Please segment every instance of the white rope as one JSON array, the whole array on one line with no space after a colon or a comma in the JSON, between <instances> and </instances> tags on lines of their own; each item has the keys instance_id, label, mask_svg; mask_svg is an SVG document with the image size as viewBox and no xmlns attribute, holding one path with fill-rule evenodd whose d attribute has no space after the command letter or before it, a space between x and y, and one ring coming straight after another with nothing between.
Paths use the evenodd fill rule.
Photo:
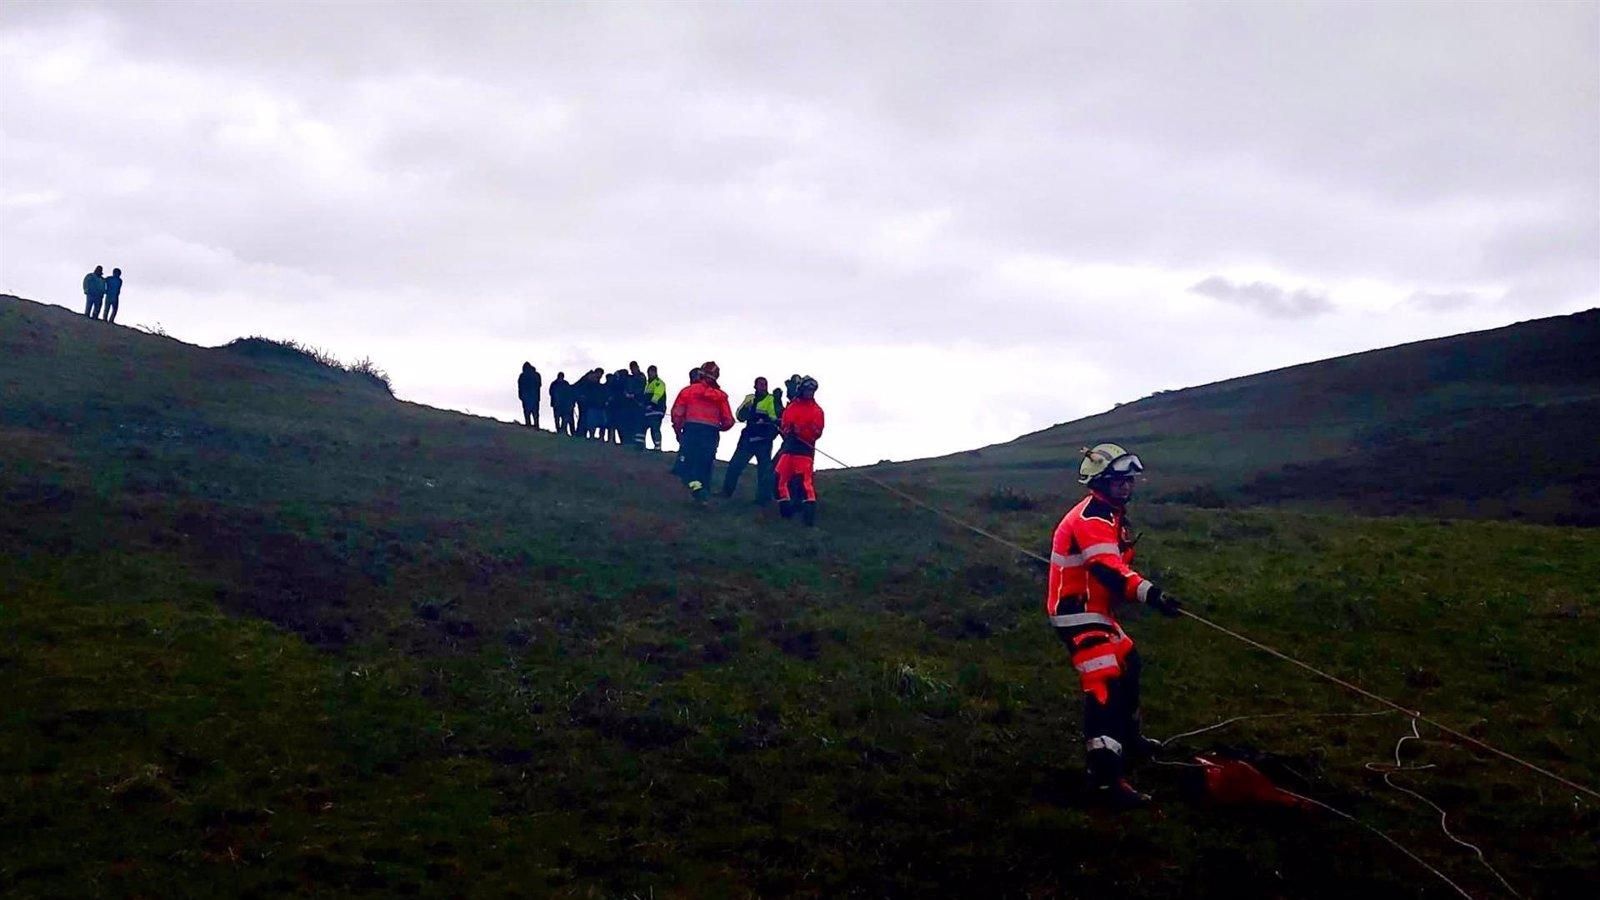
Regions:
<instances>
[{"instance_id":1,"label":"white rope","mask_svg":"<svg viewBox=\"0 0 1600 900\"><path fill-rule=\"evenodd\" d=\"M1516 891L1509 882L1488 860L1480 847L1462 839L1451 831L1448 824L1448 813L1440 806L1419 792L1395 783L1392 778L1397 772L1420 771L1436 768L1433 764L1410 766L1404 765L1401 758L1401 749L1404 743L1410 740L1422 740L1417 727L1417 719L1411 719L1411 734L1403 735L1397 742L1394 749L1394 763L1392 767L1369 763L1364 767L1368 770L1382 773L1383 780L1390 787L1416 798L1435 810L1439 815L1439 826L1444 835L1457 844L1467 848L1475 854L1478 860L1500 883L1512 896L1520 899L1522 895Z\"/></svg>"},{"instance_id":2,"label":"white rope","mask_svg":"<svg viewBox=\"0 0 1600 900\"><path fill-rule=\"evenodd\" d=\"M1410 723L1411 732L1400 737L1393 750L1394 762L1392 766L1368 762L1363 766L1366 770L1381 773L1386 784L1390 787L1414 797L1433 808L1440 815L1439 826L1446 837L1457 844L1471 850L1480 862L1512 896L1520 900L1522 896L1488 860L1480 847L1462 839L1449 829L1447 811L1420 793L1395 783L1391 778L1396 772L1421 771L1437 768L1434 764L1405 766L1401 757L1403 745L1410 740L1422 740L1417 725L1417 719L1411 718ZM1349 713L1300 713L1292 712L1240 715L1200 728L1174 735L1161 741L1161 745L1170 745L1182 739L1208 733L1242 721L1291 717L1304 718L1345 717L1370 717L1390 715L1389 709L1371 712ZM1159 765L1204 768L1201 764L1159 760L1151 760ZM1398 842L1351 816L1340 814L1379 834L1392 844L1399 846ZM1318 804L1324 808L1333 809L1325 804Z\"/></svg>"},{"instance_id":3,"label":"white rope","mask_svg":"<svg viewBox=\"0 0 1600 900\"><path fill-rule=\"evenodd\" d=\"M1396 840L1380 830L1356 818L1352 815L1319 800L1280 788L1284 794L1328 811L1373 833L1400 851L1448 885L1467 900L1473 900L1473 896L1443 873Z\"/></svg>"}]
</instances>

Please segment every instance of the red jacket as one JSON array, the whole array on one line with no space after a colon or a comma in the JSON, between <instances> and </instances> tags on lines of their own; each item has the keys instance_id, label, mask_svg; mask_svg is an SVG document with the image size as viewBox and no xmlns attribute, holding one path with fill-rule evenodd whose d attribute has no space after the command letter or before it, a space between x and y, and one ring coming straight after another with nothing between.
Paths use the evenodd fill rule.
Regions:
<instances>
[{"instance_id":1,"label":"red jacket","mask_svg":"<svg viewBox=\"0 0 1600 900\"><path fill-rule=\"evenodd\" d=\"M1052 617L1072 613L1092 613L1114 621L1115 606L1120 602L1144 601L1153 584L1131 568L1134 552L1124 512L1092 491L1062 519L1053 536L1046 613Z\"/></svg>"},{"instance_id":2,"label":"red jacket","mask_svg":"<svg viewBox=\"0 0 1600 900\"><path fill-rule=\"evenodd\" d=\"M820 406L811 398L799 398L790 402L783 412L780 423L780 430L785 438L780 453L811 457L814 453L814 447L824 431L824 413Z\"/></svg>"},{"instance_id":3,"label":"red jacket","mask_svg":"<svg viewBox=\"0 0 1600 900\"><path fill-rule=\"evenodd\" d=\"M735 423L727 395L708 378L682 388L676 397L671 410L672 428L680 433L687 424L699 424L710 425L723 432L731 429Z\"/></svg>"}]
</instances>

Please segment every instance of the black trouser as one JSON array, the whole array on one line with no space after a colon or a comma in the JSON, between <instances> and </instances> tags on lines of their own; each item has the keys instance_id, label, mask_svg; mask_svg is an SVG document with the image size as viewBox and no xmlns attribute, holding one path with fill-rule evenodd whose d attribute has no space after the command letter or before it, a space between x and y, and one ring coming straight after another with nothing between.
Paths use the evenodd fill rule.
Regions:
<instances>
[{"instance_id":1,"label":"black trouser","mask_svg":"<svg viewBox=\"0 0 1600 900\"><path fill-rule=\"evenodd\" d=\"M532 427L538 427L540 423L540 407L538 403L528 404L524 402L523 409L523 413L525 421L525 425Z\"/></svg>"},{"instance_id":2,"label":"black trouser","mask_svg":"<svg viewBox=\"0 0 1600 900\"><path fill-rule=\"evenodd\" d=\"M646 427L645 408L635 402L628 410L627 417L626 443L631 447L640 451L645 450L645 431Z\"/></svg>"},{"instance_id":3,"label":"black trouser","mask_svg":"<svg viewBox=\"0 0 1600 900\"><path fill-rule=\"evenodd\" d=\"M726 471L723 487L723 495L731 497L736 492L737 484L745 467L754 459L757 466L757 482L756 499L758 503L769 503L773 493L773 477L774 463L772 455L773 438L769 437L753 440L742 434Z\"/></svg>"},{"instance_id":4,"label":"black trouser","mask_svg":"<svg viewBox=\"0 0 1600 900\"><path fill-rule=\"evenodd\" d=\"M86 294L86 304L85 315L91 318L98 318L103 303L104 295L90 294Z\"/></svg>"},{"instance_id":5,"label":"black trouser","mask_svg":"<svg viewBox=\"0 0 1600 900\"><path fill-rule=\"evenodd\" d=\"M656 410L651 410L645 414L645 431L653 441L654 449L659 450L663 449L661 425L663 413Z\"/></svg>"},{"instance_id":6,"label":"black trouser","mask_svg":"<svg viewBox=\"0 0 1600 900\"><path fill-rule=\"evenodd\" d=\"M108 293L105 298L104 304L104 319L109 322L114 322L118 311L119 303L119 296Z\"/></svg>"},{"instance_id":7,"label":"black trouser","mask_svg":"<svg viewBox=\"0 0 1600 900\"><path fill-rule=\"evenodd\" d=\"M678 474L686 485L698 482L704 490L709 487L717 449L720 439L720 432L715 425L690 422L685 425L680 440L681 453L683 461Z\"/></svg>"}]
</instances>

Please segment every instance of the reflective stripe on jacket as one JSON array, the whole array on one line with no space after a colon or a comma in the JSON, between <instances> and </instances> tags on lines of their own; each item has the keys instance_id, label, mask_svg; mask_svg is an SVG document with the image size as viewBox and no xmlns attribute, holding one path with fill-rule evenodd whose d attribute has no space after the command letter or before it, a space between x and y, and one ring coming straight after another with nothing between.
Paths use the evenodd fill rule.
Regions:
<instances>
[{"instance_id":1,"label":"reflective stripe on jacket","mask_svg":"<svg viewBox=\"0 0 1600 900\"><path fill-rule=\"evenodd\" d=\"M745 441L770 442L779 434L779 412L776 399L770 392L759 399L753 393L746 396L739 407L735 417L746 424L741 436Z\"/></svg>"},{"instance_id":2,"label":"reflective stripe on jacket","mask_svg":"<svg viewBox=\"0 0 1600 900\"><path fill-rule=\"evenodd\" d=\"M1045 605L1047 615L1054 617L1075 614L1092 614L1109 619L1115 627L1114 608L1118 601L1144 601L1153 583L1130 568L1134 552L1124 512L1092 492L1064 516L1053 534L1048 588Z\"/></svg>"}]
</instances>

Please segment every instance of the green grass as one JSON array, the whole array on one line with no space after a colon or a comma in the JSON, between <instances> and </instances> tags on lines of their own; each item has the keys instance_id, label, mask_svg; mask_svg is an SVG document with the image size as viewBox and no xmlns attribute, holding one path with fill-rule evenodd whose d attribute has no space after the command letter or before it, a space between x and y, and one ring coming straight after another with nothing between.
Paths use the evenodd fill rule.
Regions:
<instances>
[{"instance_id":1,"label":"green grass","mask_svg":"<svg viewBox=\"0 0 1600 900\"><path fill-rule=\"evenodd\" d=\"M1367 833L1325 815L1200 807L1182 801L1178 769L1142 772L1162 811L1107 820L1079 805L1078 692L1069 665L1037 613L1043 577L1031 564L901 504L848 471L823 473L822 527L808 532L741 502L694 510L665 470L666 461L395 401L367 380L288 358L262 360L115 329L21 301L0 301L0 710L0 892L10 896L283 894L649 896L1294 896L1451 896L1448 890ZM1580 529L1152 505L1138 510L1143 565L1190 599L1197 610L1591 785L1600 780L1599 617L1600 535ZM1407 759L1438 766L1401 779L1437 800L1526 896L1574 896L1600 871L1600 810L1537 778L1443 741L1431 739ZM1304 778L1296 784L1400 838L1479 895L1493 896L1493 879L1438 832L1432 812L1384 786L1362 766L1386 759L1407 722L1387 717L1257 719L1195 742L1259 747ZM1362 711L1372 706L1186 621L1129 618L1147 659L1146 720L1158 736L1249 713ZM939 478L918 488L1027 547L1041 547L1072 494L984 497Z\"/></svg>"}]
</instances>

